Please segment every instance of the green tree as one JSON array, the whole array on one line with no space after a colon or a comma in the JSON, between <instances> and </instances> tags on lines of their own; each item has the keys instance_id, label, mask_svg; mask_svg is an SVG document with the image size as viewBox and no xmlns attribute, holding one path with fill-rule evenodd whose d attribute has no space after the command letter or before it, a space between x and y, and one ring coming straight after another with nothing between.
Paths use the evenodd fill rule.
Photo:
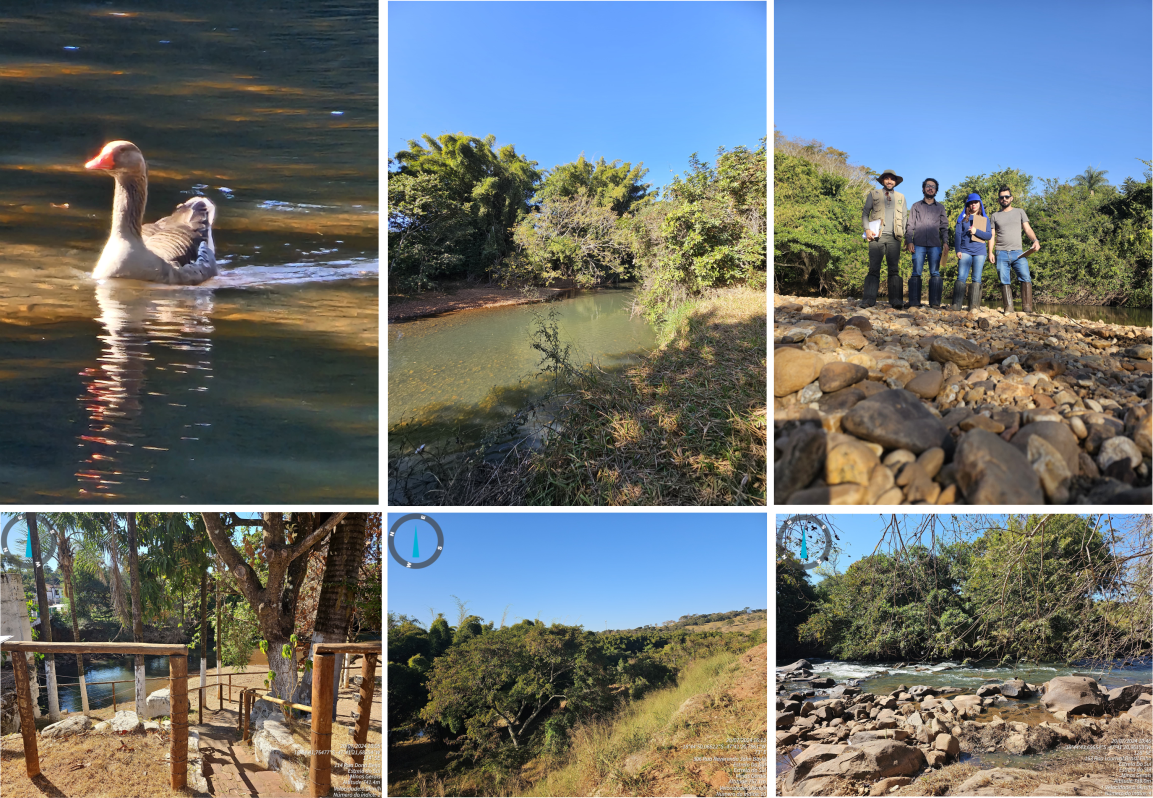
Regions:
<instances>
[{"instance_id":1,"label":"green tree","mask_svg":"<svg viewBox=\"0 0 1153 798\"><path fill-rule=\"evenodd\" d=\"M401 292L428 290L440 276L463 273L467 268L466 255L471 250L474 231L468 207L458 201L452 192L447 178L437 174L414 174L389 171L388 176L388 271L389 290Z\"/></svg>"},{"instance_id":2,"label":"green tree","mask_svg":"<svg viewBox=\"0 0 1153 798\"><path fill-rule=\"evenodd\" d=\"M817 604L817 594L810 582L808 572L792 555L779 553L777 557L776 602L776 628L778 657L789 659L802 651L797 635L798 629L808 620Z\"/></svg>"},{"instance_id":3,"label":"green tree","mask_svg":"<svg viewBox=\"0 0 1153 798\"><path fill-rule=\"evenodd\" d=\"M766 266L767 228L767 142L762 138L760 148L751 151L742 145L730 150L719 148L715 166L699 160L695 153L689 157L690 169L683 175L675 175L663 201L644 209L628 225L633 237L634 260L643 278L639 296L651 320L664 319L673 307L707 289L742 282L763 283Z\"/></svg>"},{"instance_id":4,"label":"green tree","mask_svg":"<svg viewBox=\"0 0 1153 798\"><path fill-rule=\"evenodd\" d=\"M1097 170L1090 166L1082 173L1073 177L1071 182L1074 185L1082 187L1088 191L1091 196L1097 190L1110 185L1105 177L1108 173L1108 170Z\"/></svg>"},{"instance_id":5,"label":"green tree","mask_svg":"<svg viewBox=\"0 0 1153 798\"><path fill-rule=\"evenodd\" d=\"M441 656L448 649L452 642L452 632L447 622L441 613L437 617L430 626L428 632L430 652L430 657L435 658Z\"/></svg>"},{"instance_id":6,"label":"green tree","mask_svg":"<svg viewBox=\"0 0 1153 798\"><path fill-rule=\"evenodd\" d=\"M540 179L537 163L517 154L513 144L494 149L497 137L490 135L482 139L460 133L442 135L436 138L424 133L425 146L414 140L408 141L408 149L397 152L393 159L399 166L399 175L434 175L442 179L440 183L421 185L417 194L421 196L431 195L444 198L421 205L406 194L407 210L399 208L403 217L411 213L419 220L421 207L441 209L443 200L454 202L467 214L470 230L468 236L462 236L456 226L460 215L445 208L440 214L453 222L447 227L455 233L432 248L463 259L451 262L461 264L468 274L489 276L514 249L510 231L529 210L528 204ZM401 188L412 192L412 187L405 187L402 180Z\"/></svg>"},{"instance_id":7,"label":"green tree","mask_svg":"<svg viewBox=\"0 0 1153 798\"><path fill-rule=\"evenodd\" d=\"M590 287L626 276L631 256L630 241L616 214L611 208L600 205L583 186L572 195L554 197L544 202L538 212L524 217L514 229L513 236L518 256L501 269L501 278L506 283L518 282L533 284L569 281L580 287Z\"/></svg>"},{"instance_id":8,"label":"green tree","mask_svg":"<svg viewBox=\"0 0 1153 798\"><path fill-rule=\"evenodd\" d=\"M569 199L583 194L589 196L597 207L607 209L619 217L654 201L658 197L656 192L650 193L651 184L641 182L648 171L640 162L634 167L628 162L623 163L618 159L609 164L602 156L594 163L587 161L582 153L577 161L557 166L547 173L537 193L535 202L547 204L558 199Z\"/></svg>"},{"instance_id":9,"label":"green tree","mask_svg":"<svg viewBox=\"0 0 1153 798\"><path fill-rule=\"evenodd\" d=\"M439 720L453 727L463 721L469 738L480 748L497 744L498 722L502 720L513 748L521 747L534 721L549 707L559 709L559 701L565 701L574 708L591 705L603 706L603 691L598 699L598 689L604 685L603 663L592 646L596 635L582 633L580 628L555 624L550 627L538 626L530 621L474 637L435 661L427 682L430 699L420 714L427 721Z\"/></svg>"}]
</instances>

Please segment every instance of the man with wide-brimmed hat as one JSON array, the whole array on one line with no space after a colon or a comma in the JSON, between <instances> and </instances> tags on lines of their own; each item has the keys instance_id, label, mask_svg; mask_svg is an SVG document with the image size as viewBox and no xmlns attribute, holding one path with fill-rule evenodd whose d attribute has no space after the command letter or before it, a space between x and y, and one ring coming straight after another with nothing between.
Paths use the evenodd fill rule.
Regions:
<instances>
[{"instance_id":1,"label":"man with wide-brimmed hat","mask_svg":"<svg viewBox=\"0 0 1153 798\"><path fill-rule=\"evenodd\" d=\"M880 263L883 257L886 261L888 278L887 285L890 303L895 308L903 308L903 287L898 269L901 247L901 241L907 218L907 207L904 195L894 190L904 179L892 170L887 169L877 178L882 187L866 193L862 221L866 239L869 243L869 268L864 283L862 307L875 306L879 288ZM878 223L878 230L871 229L870 223Z\"/></svg>"}]
</instances>

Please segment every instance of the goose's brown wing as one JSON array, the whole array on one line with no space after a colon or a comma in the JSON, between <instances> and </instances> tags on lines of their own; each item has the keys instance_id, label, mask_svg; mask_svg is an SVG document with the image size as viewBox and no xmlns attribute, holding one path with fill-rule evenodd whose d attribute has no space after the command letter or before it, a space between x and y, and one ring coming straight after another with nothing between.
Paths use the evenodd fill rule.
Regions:
<instances>
[{"instance_id":1,"label":"goose's brown wing","mask_svg":"<svg viewBox=\"0 0 1153 798\"><path fill-rule=\"evenodd\" d=\"M178 206L172 214L153 223L143 225L142 234L145 245L149 250L168 262L182 266L196 260L201 242L209 240L211 220L209 211L204 203L195 198Z\"/></svg>"}]
</instances>

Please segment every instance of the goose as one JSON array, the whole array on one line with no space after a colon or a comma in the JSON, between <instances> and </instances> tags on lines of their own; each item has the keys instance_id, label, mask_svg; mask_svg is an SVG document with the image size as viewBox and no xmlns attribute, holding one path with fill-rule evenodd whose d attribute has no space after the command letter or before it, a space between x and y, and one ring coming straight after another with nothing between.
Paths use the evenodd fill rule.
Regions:
<instances>
[{"instance_id":1,"label":"goose","mask_svg":"<svg viewBox=\"0 0 1153 798\"><path fill-rule=\"evenodd\" d=\"M197 285L217 275L218 271L211 227L215 217L215 205L205 197L195 197L177 206L173 214L150 224L142 223L147 197L147 165L139 148L131 142L119 140L106 143L100 154L85 164L85 169L107 171L115 181L111 233L92 275L98 279L113 277L182 285Z\"/></svg>"}]
</instances>

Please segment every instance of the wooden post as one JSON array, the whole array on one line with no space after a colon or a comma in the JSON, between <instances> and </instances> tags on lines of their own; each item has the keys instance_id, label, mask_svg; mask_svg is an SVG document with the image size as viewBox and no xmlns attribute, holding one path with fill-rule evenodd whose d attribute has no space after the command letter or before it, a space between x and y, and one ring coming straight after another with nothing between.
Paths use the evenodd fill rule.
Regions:
<instances>
[{"instance_id":1,"label":"wooden post","mask_svg":"<svg viewBox=\"0 0 1153 798\"><path fill-rule=\"evenodd\" d=\"M198 693L198 725L203 725L203 710L205 694L205 688L201 686Z\"/></svg>"},{"instance_id":2,"label":"wooden post","mask_svg":"<svg viewBox=\"0 0 1153 798\"><path fill-rule=\"evenodd\" d=\"M311 754L309 779L310 783L310 797L317 798L329 795L331 788L331 720L333 696L332 689L334 670L334 654L315 654L314 659L314 670L312 684L312 697Z\"/></svg>"},{"instance_id":3,"label":"wooden post","mask_svg":"<svg viewBox=\"0 0 1153 798\"><path fill-rule=\"evenodd\" d=\"M363 656L362 661L359 707L359 716L356 721L354 729L353 741L355 746L351 759L353 764L352 773L360 772L361 778L363 778L364 747L367 741L373 696L376 659L376 655L370 654Z\"/></svg>"},{"instance_id":4,"label":"wooden post","mask_svg":"<svg viewBox=\"0 0 1153 798\"><path fill-rule=\"evenodd\" d=\"M187 782L188 735L187 662L186 655L170 655L171 750L170 754L171 766L170 783L173 790L183 789Z\"/></svg>"},{"instance_id":5,"label":"wooden post","mask_svg":"<svg viewBox=\"0 0 1153 798\"><path fill-rule=\"evenodd\" d=\"M24 652L12 652L11 656L16 683L18 708L20 717L20 728L22 735L27 774L30 779L40 774L37 745L27 660Z\"/></svg>"},{"instance_id":6,"label":"wooden post","mask_svg":"<svg viewBox=\"0 0 1153 798\"><path fill-rule=\"evenodd\" d=\"M223 711L223 683L218 677L218 709Z\"/></svg>"},{"instance_id":7,"label":"wooden post","mask_svg":"<svg viewBox=\"0 0 1153 798\"><path fill-rule=\"evenodd\" d=\"M114 682L112 683L113 689L113 702L114 716L116 712L116 683Z\"/></svg>"}]
</instances>

